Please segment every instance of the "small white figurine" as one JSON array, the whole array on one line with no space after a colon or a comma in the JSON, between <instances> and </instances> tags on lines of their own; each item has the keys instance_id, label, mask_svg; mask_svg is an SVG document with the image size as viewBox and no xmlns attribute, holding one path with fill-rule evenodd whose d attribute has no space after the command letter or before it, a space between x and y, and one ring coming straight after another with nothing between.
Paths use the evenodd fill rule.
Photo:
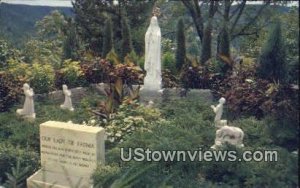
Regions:
<instances>
[{"instance_id":1,"label":"small white figurine","mask_svg":"<svg viewBox=\"0 0 300 188\"><path fill-rule=\"evenodd\" d=\"M17 109L16 113L27 118L30 118L35 119L36 116L34 108L34 102L33 98L34 94L33 90L26 82L23 86L24 96L25 94L25 100L24 105L22 109Z\"/></svg>"},{"instance_id":2,"label":"small white figurine","mask_svg":"<svg viewBox=\"0 0 300 188\"><path fill-rule=\"evenodd\" d=\"M236 127L228 126L224 126L222 127L216 131L216 135L215 144L210 148L215 149L216 149L226 143L237 146L238 147L244 147L243 141L244 135L244 133L240 128Z\"/></svg>"},{"instance_id":3,"label":"small white figurine","mask_svg":"<svg viewBox=\"0 0 300 188\"><path fill-rule=\"evenodd\" d=\"M226 101L226 99L222 97L222 98L219 99L219 104L217 106L211 105L211 107L215 113L216 115L214 120L216 128L217 127L221 127L227 125L227 120L221 120L221 119L223 112L223 107Z\"/></svg>"},{"instance_id":4,"label":"small white figurine","mask_svg":"<svg viewBox=\"0 0 300 188\"><path fill-rule=\"evenodd\" d=\"M67 109L71 111L75 111L74 110L72 103L71 96L71 91L69 90L68 89L67 85L64 84L62 87L63 88L63 92L65 96L65 100L63 104L59 106L63 109Z\"/></svg>"}]
</instances>

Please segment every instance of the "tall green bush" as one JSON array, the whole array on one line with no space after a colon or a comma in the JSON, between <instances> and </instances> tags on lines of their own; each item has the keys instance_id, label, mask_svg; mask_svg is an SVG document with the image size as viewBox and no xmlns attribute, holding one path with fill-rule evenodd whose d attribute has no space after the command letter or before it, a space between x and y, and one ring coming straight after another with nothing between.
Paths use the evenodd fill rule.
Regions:
<instances>
[{"instance_id":1,"label":"tall green bush","mask_svg":"<svg viewBox=\"0 0 300 188\"><path fill-rule=\"evenodd\" d=\"M122 59L126 57L126 55L130 53L133 50L132 41L130 30L130 26L129 25L126 17L125 16L122 20L122 42L121 57Z\"/></svg>"},{"instance_id":2,"label":"tall green bush","mask_svg":"<svg viewBox=\"0 0 300 188\"><path fill-rule=\"evenodd\" d=\"M63 59L67 59L78 60L80 56L80 52L83 51L83 46L82 42L79 37L78 32L77 30L74 22L73 19L69 19L68 22L68 28L69 28L66 32L66 37L64 38L63 47Z\"/></svg>"},{"instance_id":3,"label":"tall green bush","mask_svg":"<svg viewBox=\"0 0 300 188\"><path fill-rule=\"evenodd\" d=\"M105 27L105 36L103 40L103 45L102 56L105 57L106 57L107 54L112 50L113 46L113 38L112 23L111 19L107 19Z\"/></svg>"},{"instance_id":4,"label":"tall green bush","mask_svg":"<svg viewBox=\"0 0 300 188\"><path fill-rule=\"evenodd\" d=\"M177 71L180 71L183 66L185 62L186 54L185 40L184 27L184 23L182 19L181 18L178 22L177 27L177 40L176 57L176 67Z\"/></svg>"},{"instance_id":5,"label":"tall green bush","mask_svg":"<svg viewBox=\"0 0 300 188\"><path fill-rule=\"evenodd\" d=\"M267 40L265 44L262 49L261 54L259 58L259 66L257 70L258 75L262 78L267 79L273 81L273 80L278 81L285 82L286 80L287 73L286 58L286 50L283 37L282 38L281 23L277 21L271 30Z\"/></svg>"}]
</instances>

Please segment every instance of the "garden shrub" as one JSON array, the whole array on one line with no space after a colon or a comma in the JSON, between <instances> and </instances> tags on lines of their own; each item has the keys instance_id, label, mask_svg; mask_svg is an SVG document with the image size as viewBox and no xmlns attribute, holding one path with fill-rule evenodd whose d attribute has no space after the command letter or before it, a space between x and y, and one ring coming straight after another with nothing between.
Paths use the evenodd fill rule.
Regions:
<instances>
[{"instance_id":1,"label":"garden shrub","mask_svg":"<svg viewBox=\"0 0 300 188\"><path fill-rule=\"evenodd\" d=\"M170 70L171 73L174 74L177 72L175 62L175 58L174 54L170 52L167 52L163 54L162 61L162 65L164 69L166 69Z\"/></svg>"},{"instance_id":2,"label":"garden shrub","mask_svg":"<svg viewBox=\"0 0 300 188\"><path fill-rule=\"evenodd\" d=\"M82 63L81 68L82 71L86 80L90 83L97 83L104 82L108 83L111 82L110 77L110 73L113 71L114 67L112 63L110 63L110 61L103 59L96 58L96 59L86 62Z\"/></svg>"},{"instance_id":3,"label":"garden shrub","mask_svg":"<svg viewBox=\"0 0 300 188\"><path fill-rule=\"evenodd\" d=\"M43 93L47 93L53 90L54 86L55 76L53 67L49 64L45 64L43 65L39 63L33 63L29 72L30 78L29 77L30 82L30 86L33 88L35 93L39 93L39 94Z\"/></svg>"},{"instance_id":4,"label":"garden shrub","mask_svg":"<svg viewBox=\"0 0 300 188\"><path fill-rule=\"evenodd\" d=\"M89 62L85 62L81 65L81 69L86 80L90 83L98 83L102 82L107 83L113 83L119 78L121 78L123 83L128 85L137 84L141 84L143 80L144 74L143 70L138 66L136 61L139 61L137 55L133 52L129 54L125 57L125 61L124 64L121 64L117 56L113 56L112 51L108 54L107 60L97 58Z\"/></svg>"},{"instance_id":5,"label":"garden shrub","mask_svg":"<svg viewBox=\"0 0 300 188\"><path fill-rule=\"evenodd\" d=\"M254 116L258 118L263 118L263 111L260 107L265 100L266 102L267 98L266 91L268 90L268 86L269 82L255 77L255 73L250 70L241 70L238 75L234 77L229 74L224 78L219 80L215 83L213 88L213 92L218 98L222 96L226 98L226 106L233 119L239 117L243 115L250 116Z\"/></svg>"},{"instance_id":6,"label":"garden shrub","mask_svg":"<svg viewBox=\"0 0 300 188\"><path fill-rule=\"evenodd\" d=\"M181 70L185 63L186 57L186 52L185 37L184 28L185 30L184 23L183 19L179 19L178 23L177 24L177 33L176 37L177 41L176 56L176 64L175 66L178 72Z\"/></svg>"},{"instance_id":7,"label":"garden shrub","mask_svg":"<svg viewBox=\"0 0 300 188\"><path fill-rule=\"evenodd\" d=\"M224 79L214 83L213 88L213 92L218 98L222 96L226 98L226 106L234 119L243 116L254 116L258 118L261 118L268 114L283 119L292 119L297 122L299 121L297 115L295 115L298 109L297 106L299 103L297 96L297 90L293 89L289 85L285 85L258 78L255 75L255 71L254 67L248 68L240 70L237 76L228 76L224 78Z\"/></svg>"},{"instance_id":8,"label":"garden shrub","mask_svg":"<svg viewBox=\"0 0 300 188\"><path fill-rule=\"evenodd\" d=\"M81 64L81 69L87 82L90 83L98 83L102 82L102 74L101 70L97 69L96 66L96 62L95 60L90 62L85 62Z\"/></svg>"},{"instance_id":9,"label":"garden shrub","mask_svg":"<svg viewBox=\"0 0 300 188\"><path fill-rule=\"evenodd\" d=\"M114 48L106 55L105 59L102 60L106 60L110 62L114 65L120 64L122 62L119 57L117 53L115 52Z\"/></svg>"},{"instance_id":10,"label":"garden shrub","mask_svg":"<svg viewBox=\"0 0 300 188\"><path fill-rule=\"evenodd\" d=\"M18 97L21 91L22 84L20 82L14 81L14 80L11 76L6 73L2 72L0 72L0 86L1 84L0 91L0 112L8 111L11 106L15 104L18 100Z\"/></svg>"},{"instance_id":11,"label":"garden shrub","mask_svg":"<svg viewBox=\"0 0 300 188\"><path fill-rule=\"evenodd\" d=\"M200 66L196 66L188 65L186 64L183 68L181 73L180 76L181 83L184 88L197 89L207 89L212 87L210 86L214 83L215 75L216 74L209 73L204 67Z\"/></svg>"},{"instance_id":12,"label":"garden shrub","mask_svg":"<svg viewBox=\"0 0 300 188\"><path fill-rule=\"evenodd\" d=\"M133 103L128 105L124 104L120 105L118 111L114 116L114 118L105 125L105 128L108 135L108 139L112 142L118 143L118 142L123 141L127 138L124 137L131 134L135 131L141 130L144 131L149 131L149 128L156 125L157 124L162 120L160 116L160 111L159 113L158 109L152 108L147 108Z\"/></svg>"},{"instance_id":13,"label":"garden shrub","mask_svg":"<svg viewBox=\"0 0 300 188\"><path fill-rule=\"evenodd\" d=\"M18 80L26 82L29 81L30 77L30 68L31 70L30 64L25 63L18 60L13 59L9 59L8 62L7 72L11 75L12 75L14 80Z\"/></svg>"},{"instance_id":14,"label":"garden shrub","mask_svg":"<svg viewBox=\"0 0 300 188\"><path fill-rule=\"evenodd\" d=\"M180 79L182 84L184 88L199 88L199 87L201 84L201 77L200 73L201 73L198 67L186 66L185 66L182 71L180 75Z\"/></svg>"},{"instance_id":15,"label":"garden shrub","mask_svg":"<svg viewBox=\"0 0 300 188\"><path fill-rule=\"evenodd\" d=\"M84 85L86 81L84 77L84 75L80 65L80 62L69 60L65 60L63 63L62 69L59 70L56 74L56 87L61 88L61 85L64 84L68 85L69 88L80 86Z\"/></svg>"},{"instance_id":16,"label":"garden shrub","mask_svg":"<svg viewBox=\"0 0 300 188\"><path fill-rule=\"evenodd\" d=\"M287 81L287 75L286 54L286 50L283 37L282 38L281 24L278 19L277 21L272 29L268 38L262 50L261 57L260 55L259 62L260 64L257 70L258 75L262 78L265 79L269 79L267 80L274 81L272 80L283 82Z\"/></svg>"},{"instance_id":17,"label":"garden shrub","mask_svg":"<svg viewBox=\"0 0 300 188\"><path fill-rule=\"evenodd\" d=\"M131 51L125 58L124 62L125 64L134 63L132 64L137 65L139 66L144 63L144 58L138 55L137 55L135 51ZM142 66L141 68L143 68Z\"/></svg>"},{"instance_id":18,"label":"garden shrub","mask_svg":"<svg viewBox=\"0 0 300 188\"><path fill-rule=\"evenodd\" d=\"M166 69L162 71L162 78L163 88L170 88L179 87L179 82L178 78L174 76L174 75L170 70Z\"/></svg>"},{"instance_id":19,"label":"garden shrub","mask_svg":"<svg viewBox=\"0 0 300 188\"><path fill-rule=\"evenodd\" d=\"M11 168L16 166L17 162L18 161L19 161L21 168L29 167L31 169L28 173L28 177L32 174L38 169L39 165L39 154L29 149L23 149L19 147L15 147L9 144L0 143L0 180L2 180L2 184L7 178L5 173L11 173Z\"/></svg>"},{"instance_id":20,"label":"garden shrub","mask_svg":"<svg viewBox=\"0 0 300 188\"><path fill-rule=\"evenodd\" d=\"M144 76L143 72L140 67L133 64L134 63L129 63L127 64L121 64L115 65L113 72L109 73L113 81L114 80L117 78L121 78L124 84L130 85L137 84L141 84L143 81Z\"/></svg>"}]
</instances>

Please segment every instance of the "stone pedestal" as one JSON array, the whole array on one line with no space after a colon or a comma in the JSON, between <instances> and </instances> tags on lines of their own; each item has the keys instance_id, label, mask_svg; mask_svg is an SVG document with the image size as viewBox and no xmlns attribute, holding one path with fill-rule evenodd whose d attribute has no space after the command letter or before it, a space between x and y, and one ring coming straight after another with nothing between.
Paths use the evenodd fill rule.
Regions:
<instances>
[{"instance_id":1,"label":"stone pedestal","mask_svg":"<svg viewBox=\"0 0 300 188\"><path fill-rule=\"evenodd\" d=\"M145 104L149 104L150 101L154 102L154 104L158 104L162 102L163 98L163 96L164 90L148 90L144 88L143 87L140 91L139 96L140 94L140 103Z\"/></svg>"},{"instance_id":2,"label":"stone pedestal","mask_svg":"<svg viewBox=\"0 0 300 188\"><path fill-rule=\"evenodd\" d=\"M38 187L45 188L71 188L75 187L82 188L91 188L93 187L93 183L90 178L85 177L69 176L65 174L60 174L41 169L27 179L27 188L40 188Z\"/></svg>"},{"instance_id":3,"label":"stone pedestal","mask_svg":"<svg viewBox=\"0 0 300 188\"><path fill-rule=\"evenodd\" d=\"M41 187L64 188L74 187L87 188L92 187L93 183L90 177L96 168L98 163L105 164L105 147L104 142L105 132L103 128L97 127L92 127L61 122L49 121L40 125L40 142L41 164L42 168L30 177L27 180L27 187L30 188Z\"/></svg>"}]
</instances>

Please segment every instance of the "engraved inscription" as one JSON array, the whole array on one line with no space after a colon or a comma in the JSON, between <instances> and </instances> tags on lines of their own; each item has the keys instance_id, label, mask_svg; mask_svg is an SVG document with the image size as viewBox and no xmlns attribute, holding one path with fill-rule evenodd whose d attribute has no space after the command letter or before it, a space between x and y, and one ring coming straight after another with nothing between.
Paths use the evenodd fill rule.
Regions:
<instances>
[{"instance_id":1,"label":"engraved inscription","mask_svg":"<svg viewBox=\"0 0 300 188\"><path fill-rule=\"evenodd\" d=\"M96 155L96 151L94 143L92 143L81 141L61 138L57 137L41 136L41 154L44 155L44 161L49 162L54 162L59 164L63 166L70 166L84 168L91 168L91 165L95 165L96 161L95 157Z\"/></svg>"}]
</instances>

